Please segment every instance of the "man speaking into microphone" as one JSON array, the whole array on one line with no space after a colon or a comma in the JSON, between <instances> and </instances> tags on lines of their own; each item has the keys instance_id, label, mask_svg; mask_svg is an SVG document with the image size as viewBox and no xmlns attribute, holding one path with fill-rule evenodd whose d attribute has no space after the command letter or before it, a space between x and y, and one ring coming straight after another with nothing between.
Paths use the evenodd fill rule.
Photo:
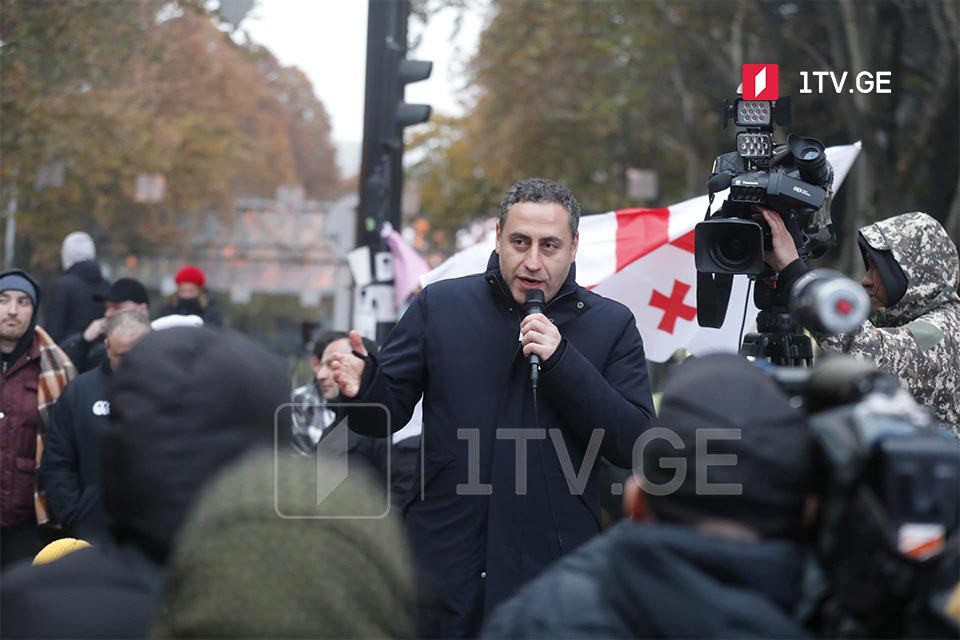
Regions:
<instances>
[{"instance_id":1,"label":"man speaking into microphone","mask_svg":"<svg viewBox=\"0 0 960 640\"><path fill-rule=\"evenodd\" d=\"M630 468L633 446L654 414L642 341L630 310L576 284L575 273L580 206L567 188L547 179L531 178L510 187L501 204L495 247L485 273L437 282L424 289L399 321L378 355L365 353L358 333L350 332L354 354L337 354L334 377L348 402L383 404L389 412L392 430L405 426L422 393L423 402L421 490L413 492L403 511L420 582L420 634L429 637L470 637L478 634L484 615L549 564L600 531L599 485L591 473L601 455L615 465ZM359 407L347 412L350 428L373 437L388 435L366 409Z\"/></svg>"}]
</instances>

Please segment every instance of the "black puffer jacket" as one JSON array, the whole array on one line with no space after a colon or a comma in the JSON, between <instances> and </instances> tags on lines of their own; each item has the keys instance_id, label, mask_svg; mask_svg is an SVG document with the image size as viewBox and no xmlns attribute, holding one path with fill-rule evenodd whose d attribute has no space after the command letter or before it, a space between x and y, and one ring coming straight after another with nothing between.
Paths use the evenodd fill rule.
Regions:
<instances>
[{"instance_id":1,"label":"black puffer jacket","mask_svg":"<svg viewBox=\"0 0 960 640\"><path fill-rule=\"evenodd\" d=\"M93 320L104 317L105 303L94 301L94 295L106 295L110 283L102 277L99 265L95 261L89 260L76 263L52 284L46 299L44 314L40 323L58 345L69 336L83 332Z\"/></svg>"},{"instance_id":2,"label":"black puffer jacket","mask_svg":"<svg viewBox=\"0 0 960 640\"><path fill-rule=\"evenodd\" d=\"M0 592L0 637L146 637L162 590L167 557L173 540L204 483L228 463L257 444L272 446L275 409L287 401L286 375L282 362L248 339L209 329L180 327L151 333L129 352L115 376L110 390L111 424L103 438L101 491L116 545L102 545L78 552L46 566L19 566L4 575Z\"/></svg>"},{"instance_id":3,"label":"black puffer jacket","mask_svg":"<svg viewBox=\"0 0 960 640\"><path fill-rule=\"evenodd\" d=\"M56 519L64 525L72 536L96 543L109 540L105 525L100 494L100 457L103 435L109 424L110 405L107 396L108 383L112 375L109 361L104 361L100 367L80 375L66 387L52 410L39 472L41 482Z\"/></svg>"},{"instance_id":4,"label":"black puffer jacket","mask_svg":"<svg viewBox=\"0 0 960 640\"><path fill-rule=\"evenodd\" d=\"M800 597L805 555L801 547L791 542L771 540L749 543L704 535L686 527L624 521L564 558L495 611L482 633L487 638L804 638L809 635L790 614Z\"/></svg>"}]
</instances>

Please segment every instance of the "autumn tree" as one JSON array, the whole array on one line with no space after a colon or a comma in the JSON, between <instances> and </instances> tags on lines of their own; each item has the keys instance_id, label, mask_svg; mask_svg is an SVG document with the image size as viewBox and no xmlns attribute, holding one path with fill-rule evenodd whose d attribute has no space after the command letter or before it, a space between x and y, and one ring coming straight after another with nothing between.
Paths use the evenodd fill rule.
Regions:
<instances>
[{"instance_id":1,"label":"autumn tree","mask_svg":"<svg viewBox=\"0 0 960 640\"><path fill-rule=\"evenodd\" d=\"M712 2L529 2L495 1L470 68L470 89L480 94L475 105L452 132L437 126L433 131L442 142L413 172L446 176L443 187L422 192L424 212L453 211L460 217L489 211L489 201L476 210L476 194L499 192L523 176L544 175L568 183L589 212L641 204L626 199L626 168L657 169L660 183L658 203L665 204L704 193L713 158L734 148L734 130L721 128L720 103L734 97L741 65L747 62L779 62L782 93L793 94L793 125L778 130L779 141L792 131L820 138L826 145L863 141L864 153L836 204L835 223L845 247L857 226L904 211L923 209L945 222L956 237L960 223L957 177L960 173L958 55L960 48L960 5L953 2L914 2L910 0L797 2L753 2L736 0ZM849 71L844 93L800 94L800 71ZM856 72L891 70L894 83L890 94L847 94ZM421 5L421 13L461 4L458 0Z\"/></svg>"},{"instance_id":2,"label":"autumn tree","mask_svg":"<svg viewBox=\"0 0 960 640\"><path fill-rule=\"evenodd\" d=\"M188 245L193 227L209 214L231 216L236 196L273 197L279 185L302 183L309 197L322 198L337 194L339 181L327 114L302 72L281 66L269 51L253 44L236 44L201 0L114 2L89 1L33 2L3 0L0 25L2 76L0 80L0 149L3 155L1 200L18 208L17 263L54 271L62 237L76 228L91 231L100 245L118 253L172 250ZM134 188L139 174L160 174L165 178L166 190L159 202L139 202ZM52 168L62 167L63 183L40 180Z\"/></svg>"}]
</instances>

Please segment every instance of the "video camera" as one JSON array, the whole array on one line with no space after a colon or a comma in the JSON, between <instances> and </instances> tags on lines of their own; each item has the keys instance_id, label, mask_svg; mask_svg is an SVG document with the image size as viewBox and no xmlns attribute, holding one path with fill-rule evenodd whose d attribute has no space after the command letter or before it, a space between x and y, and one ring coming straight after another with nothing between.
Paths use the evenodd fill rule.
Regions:
<instances>
[{"instance_id":1,"label":"video camera","mask_svg":"<svg viewBox=\"0 0 960 640\"><path fill-rule=\"evenodd\" d=\"M720 210L695 227L695 258L698 271L705 273L760 275L766 270L763 258L764 249L770 249L770 234L766 225L755 221L754 205L762 205L778 212L793 236L801 258L805 259L821 257L833 243L832 224L829 217L829 202L833 173L826 157L824 146L818 139L791 134L784 145L773 142L774 122L783 126L790 123L790 100L786 96L776 101L750 101L738 99L732 104L724 101L724 128L731 118L738 128L736 136L737 150L715 158L708 189L710 196L729 187L729 194Z\"/></svg>"},{"instance_id":2,"label":"video camera","mask_svg":"<svg viewBox=\"0 0 960 640\"><path fill-rule=\"evenodd\" d=\"M773 249L769 226L754 219L760 217L754 206L761 205L777 212L793 239L800 258L806 260L822 256L834 241L829 205L832 198L833 170L826 157L824 146L819 140L794 134L788 136L786 144L776 144L773 138L774 126L790 124L790 98L783 97L775 101L751 101L738 98L731 104L724 100L724 129L731 118L737 127L737 151L716 157L708 184L710 206L717 192L730 189L720 211L712 212L709 205L705 220L695 227L695 260L697 271L697 316L700 327L720 328L725 322L734 275L746 275L757 282L753 301L758 309L757 331L744 337L740 352L744 355L768 359L778 365L812 365L814 347L797 322L799 317L787 309L789 292L777 287L777 273L765 265L763 251ZM835 307L834 318L845 324L844 316L853 317L865 299L851 294Z\"/></svg>"},{"instance_id":3,"label":"video camera","mask_svg":"<svg viewBox=\"0 0 960 640\"><path fill-rule=\"evenodd\" d=\"M828 637L957 637L957 624L944 613L947 598L960 580L958 524L960 517L960 441L937 426L936 420L890 377L869 364L844 355L825 359L813 368L773 368L772 375L784 389L802 403L817 441L824 483L820 490L819 519L814 544L823 574L820 589L812 595L810 624Z\"/></svg>"}]
</instances>

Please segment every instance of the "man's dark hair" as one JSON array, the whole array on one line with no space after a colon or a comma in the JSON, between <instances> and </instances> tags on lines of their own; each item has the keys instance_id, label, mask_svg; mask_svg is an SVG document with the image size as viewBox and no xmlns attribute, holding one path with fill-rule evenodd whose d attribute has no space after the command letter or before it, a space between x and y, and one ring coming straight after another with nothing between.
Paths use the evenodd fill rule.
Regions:
<instances>
[{"instance_id":1,"label":"man's dark hair","mask_svg":"<svg viewBox=\"0 0 960 640\"><path fill-rule=\"evenodd\" d=\"M500 207L499 226L503 229L507 214L511 206L522 202L541 203L555 203L561 205L568 213L569 222L572 236L576 236L581 213L580 205L568 188L554 181L542 178L530 178L521 181L509 188L505 195Z\"/></svg>"},{"instance_id":2,"label":"man's dark hair","mask_svg":"<svg viewBox=\"0 0 960 640\"><path fill-rule=\"evenodd\" d=\"M342 339L347 339L349 336L347 332L334 330L330 330L319 333L315 340L313 352L318 360L322 358L323 352L331 342ZM362 338L364 346L369 354L378 354L379 348L376 342L367 338Z\"/></svg>"},{"instance_id":3,"label":"man's dark hair","mask_svg":"<svg viewBox=\"0 0 960 640\"><path fill-rule=\"evenodd\" d=\"M344 331L329 330L319 333L315 340L313 352L318 359L321 359L324 350L332 341L348 338L348 334Z\"/></svg>"}]
</instances>

